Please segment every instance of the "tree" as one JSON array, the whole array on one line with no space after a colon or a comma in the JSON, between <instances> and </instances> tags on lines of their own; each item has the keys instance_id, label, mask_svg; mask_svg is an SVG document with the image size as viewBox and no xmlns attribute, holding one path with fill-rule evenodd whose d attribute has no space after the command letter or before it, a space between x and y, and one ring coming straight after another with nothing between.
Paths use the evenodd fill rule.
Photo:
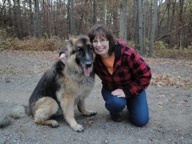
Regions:
<instances>
[{"instance_id":1,"label":"tree","mask_svg":"<svg viewBox=\"0 0 192 144\"><path fill-rule=\"evenodd\" d=\"M32 7L32 0L29 0L29 15L28 26L29 36L33 36L34 34L34 30L33 32L34 26L34 17L33 19L34 16L32 10L33 12Z\"/></svg>"},{"instance_id":2,"label":"tree","mask_svg":"<svg viewBox=\"0 0 192 144\"><path fill-rule=\"evenodd\" d=\"M179 0L179 25L182 26L184 25L183 14L183 12L184 0ZM184 44L184 33L182 28L179 35L179 47L181 50Z\"/></svg>"},{"instance_id":3,"label":"tree","mask_svg":"<svg viewBox=\"0 0 192 144\"><path fill-rule=\"evenodd\" d=\"M139 43L138 47L142 55L143 53L144 55L144 44L143 41L144 43L143 37L144 39L143 30L143 15L142 11L143 13L142 8L142 2L144 1L140 0L137 0L137 4L138 18L138 31L139 37L138 35L139 39Z\"/></svg>"},{"instance_id":4,"label":"tree","mask_svg":"<svg viewBox=\"0 0 192 144\"><path fill-rule=\"evenodd\" d=\"M155 37L156 26L157 16L157 10L158 4L157 6L158 0L154 0L154 7L152 21L152 26L150 38L149 54L149 56L152 56L153 52L154 41Z\"/></svg>"},{"instance_id":5,"label":"tree","mask_svg":"<svg viewBox=\"0 0 192 144\"><path fill-rule=\"evenodd\" d=\"M92 22L95 23L96 23L97 20L96 15L96 0L93 0L93 17Z\"/></svg>"},{"instance_id":6,"label":"tree","mask_svg":"<svg viewBox=\"0 0 192 144\"><path fill-rule=\"evenodd\" d=\"M74 1L72 0L68 0L68 4L69 14L68 12L69 18L69 34L71 35L75 35L76 31L75 26L74 11Z\"/></svg>"},{"instance_id":7,"label":"tree","mask_svg":"<svg viewBox=\"0 0 192 144\"><path fill-rule=\"evenodd\" d=\"M127 40L127 0L121 0L120 7L120 29L119 38L126 40Z\"/></svg>"},{"instance_id":8,"label":"tree","mask_svg":"<svg viewBox=\"0 0 192 144\"><path fill-rule=\"evenodd\" d=\"M42 27L41 22L41 16L39 8L39 1L37 0L35 0L35 17L34 22L35 20L34 24L35 22L34 32L35 30L35 36L38 37L42 37L42 29L41 25Z\"/></svg>"}]
</instances>

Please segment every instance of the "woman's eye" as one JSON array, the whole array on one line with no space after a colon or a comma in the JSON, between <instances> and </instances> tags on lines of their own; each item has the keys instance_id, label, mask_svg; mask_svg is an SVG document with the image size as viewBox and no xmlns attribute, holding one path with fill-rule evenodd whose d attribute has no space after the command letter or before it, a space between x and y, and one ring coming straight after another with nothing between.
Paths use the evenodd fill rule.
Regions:
<instances>
[{"instance_id":1,"label":"woman's eye","mask_svg":"<svg viewBox=\"0 0 192 144\"><path fill-rule=\"evenodd\" d=\"M101 39L101 42L105 42L106 40L105 39Z\"/></svg>"}]
</instances>

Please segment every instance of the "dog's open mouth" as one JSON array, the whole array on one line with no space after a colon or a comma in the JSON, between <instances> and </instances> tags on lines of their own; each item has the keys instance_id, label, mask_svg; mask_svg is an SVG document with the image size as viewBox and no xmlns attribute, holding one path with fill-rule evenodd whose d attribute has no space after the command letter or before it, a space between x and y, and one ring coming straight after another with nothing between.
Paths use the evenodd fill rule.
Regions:
<instances>
[{"instance_id":1,"label":"dog's open mouth","mask_svg":"<svg viewBox=\"0 0 192 144\"><path fill-rule=\"evenodd\" d=\"M85 67L84 70L84 75L87 77L89 77L92 70L92 68L90 67Z\"/></svg>"}]
</instances>

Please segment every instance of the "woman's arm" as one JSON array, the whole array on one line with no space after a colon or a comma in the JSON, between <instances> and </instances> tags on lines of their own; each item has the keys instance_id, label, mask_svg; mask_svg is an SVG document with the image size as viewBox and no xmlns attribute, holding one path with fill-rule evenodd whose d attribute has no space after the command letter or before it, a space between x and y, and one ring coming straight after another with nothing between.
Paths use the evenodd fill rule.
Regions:
<instances>
[{"instance_id":1,"label":"woman's arm","mask_svg":"<svg viewBox=\"0 0 192 144\"><path fill-rule=\"evenodd\" d=\"M145 89L149 86L152 75L151 74L151 70L147 63L144 60L135 50L131 48L131 54L127 59L129 67L130 67L134 77L134 80L132 84L125 90L124 91L126 94L126 91L132 95L138 95Z\"/></svg>"}]
</instances>

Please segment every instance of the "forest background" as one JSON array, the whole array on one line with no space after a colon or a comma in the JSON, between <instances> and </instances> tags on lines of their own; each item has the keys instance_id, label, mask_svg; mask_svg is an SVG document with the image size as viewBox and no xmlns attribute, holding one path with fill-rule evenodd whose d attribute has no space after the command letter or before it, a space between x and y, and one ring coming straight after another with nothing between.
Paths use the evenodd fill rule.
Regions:
<instances>
[{"instance_id":1,"label":"forest background","mask_svg":"<svg viewBox=\"0 0 192 144\"><path fill-rule=\"evenodd\" d=\"M185 58L190 58L192 55L192 0L0 0L0 50L8 49L37 50L58 50L62 48L64 44L64 40L69 38L70 36L82 34L86 34L92 25L96 23L100 23L109 27L118 38L123 39L133 46L144 56L156 56L176 58L180 57Z\"/></svg>"}]
</instances>

